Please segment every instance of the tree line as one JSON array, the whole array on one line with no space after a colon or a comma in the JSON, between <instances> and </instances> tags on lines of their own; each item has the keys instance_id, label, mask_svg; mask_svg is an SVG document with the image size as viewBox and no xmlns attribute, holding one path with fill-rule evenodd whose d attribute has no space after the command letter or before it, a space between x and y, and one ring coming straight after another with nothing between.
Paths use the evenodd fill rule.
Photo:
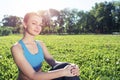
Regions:
<instances>
[{"instance_id":1,"label":"tree line","mask_svg":"<svg viewBox=\"0 0 120 80\"><path fill-rule=\"evenodd\" d=\"M73 34L90 33L95 33L106 34L110 34L114 32L120 32L120 1L116 1L108 2L104 1L106 2L96 3L95 4L90 11L83 11L76 9L72 9L66 8L62 10L59 11L55 9L44 10L40 10L38 13L43 17L43 27L42 34ZM5 15L1 22L3 25L0 29L4 27L8 27L8 26L12 28L12 33L21 33L23 31L22 28L22 17L7 15Z\"/></svg>"}]
</instances>

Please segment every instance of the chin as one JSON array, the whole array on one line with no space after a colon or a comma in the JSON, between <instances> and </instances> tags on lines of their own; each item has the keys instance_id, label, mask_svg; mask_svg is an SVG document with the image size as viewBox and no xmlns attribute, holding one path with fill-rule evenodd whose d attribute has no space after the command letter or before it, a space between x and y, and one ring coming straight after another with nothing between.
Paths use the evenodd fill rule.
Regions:
<instances>
[{"instance_id":1,"label":"chin","mask_svg":"<svg viewBox=\"0 0 120 80\"><path fill-rule=\"evenodd\" d=\"M35 36L40 35L38 34L32 34Z\"/></svg>"},{"instance_id":2,"label":"chin","mask_svg":"<svg viewBox=\"0 0 120 80\"><path fill-rule=\"evenodd\" d=\"M41 33L33 33L29 35L36 36L40 34Z\"/></svg>"}]
</instances>

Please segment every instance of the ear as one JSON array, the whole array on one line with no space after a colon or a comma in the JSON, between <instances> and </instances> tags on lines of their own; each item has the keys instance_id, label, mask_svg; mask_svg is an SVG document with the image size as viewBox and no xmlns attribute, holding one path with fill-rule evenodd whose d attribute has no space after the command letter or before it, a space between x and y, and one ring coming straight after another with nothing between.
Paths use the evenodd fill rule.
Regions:
<instances>
[{"instance_id":1,"label":"ear","mask_svg":"<svg viewBox=\"0 0 120 80\"><path fill-rule=\"evenodd\" d=\"M27 27L27 26L25 22L22 22L22 24L25 30Z\"/></svg>"}]
</instances>

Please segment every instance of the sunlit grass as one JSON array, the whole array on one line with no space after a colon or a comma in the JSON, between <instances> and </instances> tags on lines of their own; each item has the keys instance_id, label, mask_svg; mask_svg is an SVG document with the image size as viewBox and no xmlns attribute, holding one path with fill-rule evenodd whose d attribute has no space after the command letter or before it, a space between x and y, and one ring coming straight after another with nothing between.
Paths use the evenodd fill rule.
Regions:
<instances>
[{"instance_id":1,"label":"sunlit grass","mask_svg":"<svg viewBox=\"0 0 120 80\"><path fill-rule=\"evenodd\" d=\"M39 35L41 36L37 36L36 39L43 41L46 45L49 51L53 56L56 60L66 62L74 63L78 65L79 65L80 71L80 76L81 80L119 80L120 78L120 54L120 36L118 35ZM10 47L16 42L22 38L22 35L12 35L10 36L0 37L0 76L0 80L7 80L11 79L13 80L16 78L17 74L17 68L12 58L10 51ZM49 67L44 61L43 68L43 70L46 71L50 69L50 65Z\"/></svg>"}]
</instances>

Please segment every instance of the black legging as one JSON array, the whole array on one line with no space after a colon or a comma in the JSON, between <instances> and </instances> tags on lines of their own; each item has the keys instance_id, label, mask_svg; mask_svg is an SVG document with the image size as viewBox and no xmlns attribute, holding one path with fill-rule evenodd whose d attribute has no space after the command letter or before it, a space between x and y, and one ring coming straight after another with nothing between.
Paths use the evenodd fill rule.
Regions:
<instances>
[{"instance_id":1,"label":"black legging","mask_svg":"<svg viewBox=\"0 0 120 80\"><path fill-rule=\"evenodd\" d=\"M80 80L78 76L73 76L75 77L62 77L54 79L52 80ZM63 68L67 65L69 65L69 63L61 63L57 65L52 68L51 70L54 70Z\"/></svg>"}]
</instances>

